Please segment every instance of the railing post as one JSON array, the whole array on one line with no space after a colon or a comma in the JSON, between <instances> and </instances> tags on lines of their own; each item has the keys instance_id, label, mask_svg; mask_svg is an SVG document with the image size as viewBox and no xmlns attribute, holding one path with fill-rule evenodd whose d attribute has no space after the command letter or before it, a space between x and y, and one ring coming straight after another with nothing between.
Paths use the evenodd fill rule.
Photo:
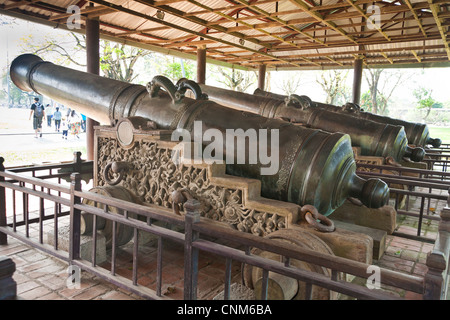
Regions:
<instances>
[{"instance_id":1,"label":"railing post","mask_svg":"<svg viewBox=\"0 0 450 320\"><path fill-rule=\"evenodd\" d=\"M0 187L0 227L6 227L7 223L6 212L6 200L5 187ZM6 245L7 243L7 235L4 233L0 233L0 245ZM4 172L5 168L3 164L4 162L4 158L0 156L0 172ZM0 176L0 182L4 182L5 180L4 176Z\"/></svg>"},{"instance_id":2,"label":"railing post","mask_svg":"<svg viewBox=\"0 0 450 320\"><path fill-rule=\"evenodd\" d=\"M81 172L82 164L81 154L83 154L79 151L76 151L72 154L74 155L73 162L73 172L77 172L79 173Z\"/></svg>"},{"instance_id":3,"label":"railing post","mask_svg":"<svg viewBox=\"0 0 450 320\"><path fill-rule=\"evenodd\" d=\"M4 256L0 256L0 300L8 300L15 299L17 294L17 285L14 279L13 280L13 275L16 269L15 263L11 258Z\"/></svg>"},{"instance_id":4,"label":"railing post","mask_svg":"<svg viewBox=\"0 0 450 320\"><path fill-rule=\"evenodd\" d=\"M80 257L80 239L81 233L80 229L81 219L81 211L74 208L75 205L81 203L80 197L75 196L74 191L81 191L81 174L77 173L71 173L70 200L70 228L69 251L69 265L72 260L79 259Z\"/></svg>"},{"instance_id":5,"label":"railing post","mask_svg":"<svg viewBox=\"0 0 450 320\"><path fill-rule=\"evenodd\" d=\"M441 221L439 222L438 233L438 237L432 252L429 252L426 263L428 270L424 277L425 286L424 295L424 299L429 300L433 300L446 299L449 273L448 275L450 243L450 207L445 207L441 213Z\"/></svg>"},{"instance_id":6,"label":"railing post","mask_svg":"<svg viewBox=\"0 0 450 320\"><path fill-rule=\"evenodd\" d=\"M185 217L185 234L184 257L184 300L197 300L198 262L198 249L192 247L192 243L199 238L198 232L193 231L193 225L200 220L200 202L194 199L190 199L184 203L184 208L186 212Z\"/></svg>"}]
</instances>

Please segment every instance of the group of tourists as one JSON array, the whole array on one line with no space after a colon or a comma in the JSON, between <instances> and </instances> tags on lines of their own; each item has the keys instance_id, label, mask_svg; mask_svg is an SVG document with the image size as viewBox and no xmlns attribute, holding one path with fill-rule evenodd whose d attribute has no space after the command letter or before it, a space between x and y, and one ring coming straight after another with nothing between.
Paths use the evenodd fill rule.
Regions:
<instances>
[{"instance_id":1,"label":"group of tourists","mask_svg":"<svg viewBox=\"0 0 450 320\"><path fill-rule=\"evenodd\" d=\"M48 128L52 126L52 119L54 122L56 132L62 132L62 138L67 140L68 134L69 132L76 137L79 138L80 130L85 131L85 118L82 114L81 116L74 110L68 110L66 116L63 115L59 107L56 107L54 113L49 103L44 107L37 96L30 108L31 109L29 119L30 121L33 116L33 128L35 131L35 138L42 137L42 124L46 119Z\"/></svg>"}]
</instances>

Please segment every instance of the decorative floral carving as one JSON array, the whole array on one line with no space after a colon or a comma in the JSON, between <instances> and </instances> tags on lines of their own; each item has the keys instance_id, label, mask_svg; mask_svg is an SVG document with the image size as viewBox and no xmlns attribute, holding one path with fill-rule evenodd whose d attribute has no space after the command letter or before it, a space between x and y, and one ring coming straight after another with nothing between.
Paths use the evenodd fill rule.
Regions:
<instances>
[{"instance_id":1,"label":"decorative floral carving","mask_svg":"<svg viewBox=\"0 0 450 320\"><path fill-rule=\"evenodd\" d=\"M131 164L131 168L127 170L120 184L135 194L142 202L154 204L168 208L172 208L172 194L173 190L185 189L201 203L202 215L213 220L225 222L242 231L264 236L272 232L285 227L285 217L270 213L257 211L253 209L246 208L243 203L243 190L231 188L213 184L209 178L206 167L191 165L175 165L171 159L172 150L168 148L160 148L156 142L142 141L137 141L134 147L124 150L114 138L98 137L98 165L99 170L97 176L98 185L107 185L103 175L103 171L107 164L116 161L126 161ZM181 205L180 211L184 211Z\"/></svg>"}]
</instances>

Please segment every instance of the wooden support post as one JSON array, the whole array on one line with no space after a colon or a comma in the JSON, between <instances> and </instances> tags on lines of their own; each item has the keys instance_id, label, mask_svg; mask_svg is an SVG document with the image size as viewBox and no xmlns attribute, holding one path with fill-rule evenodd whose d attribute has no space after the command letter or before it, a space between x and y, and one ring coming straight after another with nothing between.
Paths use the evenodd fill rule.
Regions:
<instances>
[{"instance_id":1,"label":"wooden support post","mask_svg":"<svg viewBox=\"0 0 450 320\"><path fill-rule=\"evenodd\" d=\"M259 89L264 91L265 87L265 83L266 69L266 65L264 64L260 64L258 70L258 87Z\"/></svg>"},{"instance_id":2,"label":"wooden support post","mask_svg":"<svg viewBox=\"0 0 450 320\"><path fill-rule=\"evenodd\" d=\"M100 31L99 22L98 18L94 19L87 18L86 23L86 43L87 65L87 72L99 75L100 65L99 45L100 37ZM92 119L86 118L86 125L87 160L94 160L94 127L100 123Z\"/></svg>"},{"instance_id":3,"label":"wooden support post","mask_svg":"<svg viewBox=\"0 0 450 320\"><path fill-rule=\"evenodd\" d=\"M426 262L428 270L424 277L424 300L446 300L448 292L447 292L449 277L450 277L449 270L450 242L450 208L446 207L441 211L441 220L439 223L438 231L439 231L433 250L428 255Z\"/></svg>"},{"instance_id":4,"label":"wooden support post","mask_svg":"<svg viewBox=\"0 0 450 320\"><path fill-rule=\"evenodd\" d=\"M0 227L6 227L7 223L6 212L6 200L5 187L0 187ZM4 233L0 233L0 245L6 245L7 243L7 235ZM3 164L4 162L4 158L0 156L0 172L4 172L5 168ZM5 178L2 176L0 176L0 182L4 182Z\"/></svg>"},{"instance_id":5,"label":"wooden support post","mask_svg":"<svg viewBox=\"0 0 450 320\"><path fill-rule=\"evenodd\" d=\"M205 84L206 78L206 46L202 46L197 48L197 82L200 84Z\"/></svg>"},{"instance_id":6,"label":"wooden support post","mask_svg":"<svg viewBox=\"0 0 450 320\"><path fill-rule=\"evenodd\" d=\"M353 89L352 93L353 97L353 103L360 105L361 85L362 77L363 63L363 59L361 58L356 58L354 64L354 68Z\"/></svg>"},{"instance_id":7,"label":"wooden support post","mask_svg":"<svg viewBox=\"0 0 450 320\"><path fill-rule=\"evenodd\" d=\"M198 267L198 249L192 247L192 243L197 240L199 236L198 233L193 231L193 225L200 220L200 202L194 199L189 199L184 205L184 209L186 210L185 219L185 228L184 269L185 272L184 277L184 300L197 300L197 289Z\"/></svg>"}]
</instances>

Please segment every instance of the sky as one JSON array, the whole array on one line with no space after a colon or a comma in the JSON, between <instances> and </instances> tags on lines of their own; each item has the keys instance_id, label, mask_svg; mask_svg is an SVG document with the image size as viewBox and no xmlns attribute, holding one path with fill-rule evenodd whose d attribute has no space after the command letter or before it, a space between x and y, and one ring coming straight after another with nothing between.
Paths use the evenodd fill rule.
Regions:
<instances>
[{"instance_id":1,"label":"sky","mask_svg":"<svg viewBox=\"0 0 450 320\"><path fill-rule=\"evenodd\" d=\"M46 26L2 15L0 15L0 72L4 73L7 68L7 63L12 61L15 57L21 53L20 45L24 38L29 37L32 33L33 39L37 42L48 34L55 34L63 39L67 35L67 31ZM403 70L407 73L407 81L396 89L394 99L400 103L411 104L414 100L412 90L422 85L433 89L433 96L437 101L444 102L450 101L450 88L449 84L450 74L450 68L412 68ZM306 94L314 101L323 101L325 96L319 85L315 81L317 77L317 72L311 71L301 71L300 75L301 79L301 90L300 94ZM272 82L271 91L278 93L282 93L277 85L283 78L292 77L299 71L288 71L282 72L278 71L271 74ZM349 70L347 78L347 84L351 89L353 79L352 70ZM366 81L363 79L361 92L364 92L368 90Z\"/></svg>"}]
</instances>

